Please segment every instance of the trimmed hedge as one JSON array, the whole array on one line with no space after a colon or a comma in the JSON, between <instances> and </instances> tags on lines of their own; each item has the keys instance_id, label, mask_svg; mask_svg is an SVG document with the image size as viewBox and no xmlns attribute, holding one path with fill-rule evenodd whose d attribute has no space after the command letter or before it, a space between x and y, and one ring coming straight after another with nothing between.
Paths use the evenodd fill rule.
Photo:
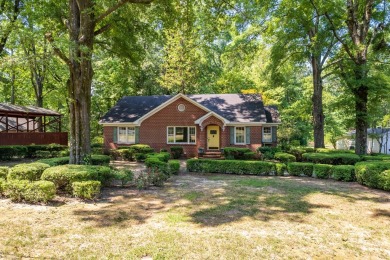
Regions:
<instances>
[{"instance_id":1,"label":"trimmed hedge","mask_svg":"<svg viewBox=\"0 0 390 260\"><path fill-rule=\"evenodd\" d=\"M369 187L381 189L386 190L390 190L389 184L389 176L387 170L390 170L390 161L368 161L366 162L360 162L355 165L355 172L357 181L361 184Z\"/></svg>"},{"instance_id":2,"label":"trimmed hedge","mask_svg":"<svg viewBox=\"0 0 390 260\"><path fill-rule=\"evenodd\" d=\"M176 176L179 172L180 168L180 162L177 160L169 160L168 163L168 170L170 174L175 174Z\"/></svg>"},{"instance_id":3,"label":"trimmed hedge","mask_svg":"<svg viewBox=\"0 0 390 260\"><path fill-rule=\"evenodd\" d=\"M39 181L31 182L27 180L10 180L5 185L5 195L13 201L23 201L36 203L37 202L47 202L53 198L54 198L56 191L54 183L47 181Z\"/></svg>"},{"instance_id":4,"label":"trimmed hedge","mask_svg":"<svg viewBox=\"0 0 390 260\"><path fill-rule=\"evenodd\" d=\"M342 165L353 165L361 160L360 156L356 155L357 154L343 153L306 153L302 155L304 161L319 164L323 164Z\"/></svg>"},{"instance_id":5,"label":"trimmed hedge","mask_svg":"<svg viewBox=\"0 0 390 260\"><path fill-rule=\"evenodd\" d=\"M13 157L24 158L27 154L27 147L25 146L18 145L14 145L12 146L0 146L0 160L9 160L13 158Z\"/></svg>"},{"instance_id":6,"label":"trimmed hedge","mask_svg":"<svg viewBox=\"0 0 390 260\"><path fill-rule=\"evenodd\" d=\"M0 195L3 195L4 193L6 182L7 181L3 178L0 178Z\"/></svg>"},{"instance_id":7,"label":"trimmed hedge","mask_svg":"<svg viewBox=\"0 0 390 260\"><path fill-rule=\"evenodd\" d=\"M39 162L35 162L35 163L24 164L20 164L16 165L10 169L7 176L7 180L25 180L34 181L39 180L44 170L45 170L50 167L50 165L43 163Z\"/></svg>"},{"instance_id":8,"label":"trimmed hedge","mask_svg":"<svg viewBox=\"0 0 390 260\"><path fill-rule=\"evenodd\" d=\"M95 199L100 193L101 185L100 181L83 181L79 182L73 182L72 185L72 195L79 198L86 199Z\"/></svg>"},{"instance_id":9,"label":"trimmed hedge","mask_svg":"<svg viewBox=\"0 0 390 260\"><path fill-rule=\"evenodd\" d=\"M362 158L364 161L390 161L390 155L386 155L382 154L380 155L363 155Z\"/></svg>"},{"instance_id":10,"label":"trimmed hedge","mask_svg":"<svg viewBox=\"0 0 390 260\"><path fill-rule=\"evenodd\" d=\"M266 175L270 174L275 172L275 164L270 162L256 161L248 161L226 160L218 160L196 159L188 159L187 162L187 167L188 171L193 172L219 173L240 174Z\"/></svg>"},{"instance_id":11,"label":"trimmed hedge","mask_svg":"<svg viewBox=\"0 0 390 260\"><path fill-rule=\"evenodd\" d=\"M155 157L150 157L152 158L147 158L145 161L145 165L149 168L167 174L168 172L168 167L167 163L164 162Z\"/></svg>"},{"instance_id":12,"label":"trimmed hedge","mask_svg":"<svg viewBox=\"0 0 390 260\"><path fill-rule=\"evenodd\" d=\"M147 158L156 158L161 161L164 162L168 162L168 161L170 158L170 154L167 152L162 152L158 153L152 153L147 155Z\"/></svg>"},{"instance_id":13,"label":"trimmed hedge","mask_svg":"<svg viewBox=\"0 0 390 260\"><path fill-rule=\"evenodd\" d=\"M307 176L312 176L314 164L312 163L293 162L287 165L287 169L289 174L295 176L299 176L302 174L306 175Z\"/></svg>"},{"instance_id":14,"label":"trimmed hedge","mask_svg":"<svg viewBox=\"0 0 390 260\"><path fill-rule=\"evenodd\" d=\"M339 181L343 181L350 182L355 180L356 179L355 174L355 167L351 165L339 165L337 166L333 166L331 172L332 172L331 177L335 180Z\"/></svg>"},{"instance_id":15,"label":"trimmed hedge","mask_svg":"<svg viewBox=\"0 0 390 260\"><path fill-rule=\"evenodd\" d=\"M65 165L69 163L69 157L56 157L58 158L42 159L37 161L43 163L50 165L52 168L52 166Z\"/></svg>"},{"instance_id":16,"label":"trimmed hedge","mask_svg":"<svg viewBox=\"0 0 390 260\"><path fill-rule=\"evenodd\" d=\"M110 180L114 178L114 175L109 167L103 166L79 165L62 165L49 168L44 171L41 177L42 180L52 181L55 185L58 191L63 190L69 192L71 189L71 184L74 182L79 181L77 182L83 181L96 180L105 183L109 182Z\"/></svg>"},{"instance_id":17,"label":"trimmed hedge","mask_svg":"<svg viewBox=\"0 0 390 260\"><path fill-rule=\"evenodd\" d=\"M279 152L275 154L274 158L284 163L294 162L296 161L296 157L294 155L287 153L281 152Z\"/></svg>"},{"instance_id":18,"label":"trimmed hedge","mask_svg":"<svg viewBox=\"0 0 390 260\"><path fill-rule=\"evenodd\" d=\"M52 166L64 165L69 164L69 157L56 157L58 158L42 159L37 162L39 162L44 163L49 165ZM92 165L99 165L108 166L110 161L110 156L104 155L91 155L90 161Z\"/></svg>"},{"instance_id":19,"label":"trimmed hedge","mask_svg":"<svg viewBox=\"0 0 390 260\"><path fill-rule=\"evenodd\" d=\"M226 147L224 149L224 154L225 158L232 160L234 159L241 160L245 159L246 156L244 155L247 153L251 153L252 151L248 148L227 147Z\"/></svg>"},{"instance_id":20,"label":"trimmed hedge","mask_svg":"<svg viewBox=\"0 0 390 260\"><path fill-rule=\"evenodd\" d=\"M284 174L287 169L287 165L284 163L275 163L276 170L276 174L279 176L284 176Z\"/></svg>"},{"instance_id":21,"label":"trimmed hedge","mask_svg":"<svg viewBox=\"0 0 390 260\"><path fill-rule=\"evenodd\" d=\"M6 179L9 171L9 167L1 166L0 169L0 178Z\"/></svg>"},{"instance_id":22,"label":"trimmed hedge","mask_svg":"<svg viewBox=\"0 0 390 260\"><path fill-rule=\"evenodd\" d=\"M315 164L313 168L313 176L318 178L321 179L328 179L331 175L333 165L325 164Z\"/></svg>"},{"instance_id":23,"label":"trimmed hedge","mask_svg":"<svg viewBox=\"0 0 390 260\"><path fill-rule=\"evenodd\" d=\"M317 148L315 149L317 153L337 153L335 154L343 153L354 154L354 150L349 150L335 149L321 148Z\"/></svg>"}]
</instances>

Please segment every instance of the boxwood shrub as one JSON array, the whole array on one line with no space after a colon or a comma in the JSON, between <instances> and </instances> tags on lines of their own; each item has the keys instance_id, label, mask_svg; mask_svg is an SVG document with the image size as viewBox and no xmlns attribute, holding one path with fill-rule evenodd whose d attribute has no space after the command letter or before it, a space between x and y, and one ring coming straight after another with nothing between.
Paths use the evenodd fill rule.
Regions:
<instances>
[{"instance_id":1,"label":"boxwood shrub","mask_svg":"<svg viewBox=\"0 0 390 260\"><path fill-rule=\"evenodd\" d=\"M302 155L305 153L311 153L315 152L315 149L311 147L293 147L289 149L288 153L294 155L296 157L296 161L301 162L302 160Z\"/></svg>"},{"instance_id":2,"label":"boxwood shrub","mask_svg":"<svg viewBox=\"0 0 390 260\"><path fill-rule=\"evenodd\" d=\"M382 186L384 190L390 191L390 170L385 170L387 171L383 171L380 175L379 180L380 178L381 186Z\"/></svg>"},{"instance_id":3,"label":"boxwood shrub","mask_svg":"<svg viewBox=\"0 0 390 260\"><path fill-rule=\"evenodd\" d=\"M344 181L349 182L353 181L356 179L355 174L355 167L351 165L336 165L338 166L333 166L331 172L331 177L336 180L340 181Z\"/></svg>"},{"instance_id":4,"label":"boxwood shrub","mask_svg":"<svg viewBox=\"0 0 390 260\"><path fill-rule=\"evenodd\" d=\"M147 155L147 158L156 158L161 161L164 162L168 162L168 161L170 158L170 154L167 152L162 152L158 153L152 153Z\"/></svg>"},{"instance_id":5,"label":"boxwood shrub","mask_svg":"<svg viewBox=\"0 0 390 260\"><path fill-rule=\"evenodd\" d=\"M188 159L187 162L187 167L188 171L193 172L218 173L242 174L265 175L275 172L275 164L270 162L258 161L248 161L226 160L218 160L196 159Z\"/></svg>"},{"instance_id":6,"label":"boxwood shrub","mask_svg":"<svg viewBox=\"0 0 390 260\"><path fill-rule=\"evenodd\" d=\"M77 181L72 183L72 195L79 198L86 199L93 199L97 198L100 193L101 185L100 181L83 181L79 182Z\"/></svg>"},{"instance_id":7,"label":"boxwood shrub","mask_svg":"<svg viewBox=\"0 0 390 260\"><path fill-rule=\"evenodd\" d=\"M256 150L261 154L262 158L263 159L272 160L277 152L281 152L281 149L277 147L271 147L263 146L265 147L260 147Z\"/></svg>"},{"instance_id":8,"label":"boxwood shrub","mask_svg":"<svg viewBox=\"0 0 390 260\"><path fill-rule=\"evenodd\" d=\"M315 164L313 168L313 176L318 178L321 179L326 179L330 177L331 176L332 166L334 165L324 164Z\"/></svg>"},{"instance_id":9,"label":"boxwood shrub","mask_svg":"<svg viewBox=\"0 0 390 260\"><path fill-rule=\"evenodd\" d=\"M386 155L382 154L380 155L363 155L362 158L364 161L390 161L390 155Z\"/></svg>"},{"instance_id":10,"label":"boxwood shrub","mask_svg":"<svg viewBox=\"0 0 390 260\"><path fill-rule=\"evenodd\" d=\"M0 178L6 179L7 176L9 171L9 167L1 166L0 169Z\"/></svg>"},{"instance_id":11,"label":"boxwood shrub","mask_svg":"<svg viewBox=\"0 0 390 260\"><path fill-rule=\"evenodd\" d=\"M103 183L108 183L114 176L109 167L103 166L79 165L62 165L49 168L44 171L41 177L42 180L52 181L55 185L58 191L60 190L69 192L71 189L71 184L76 181L82 181L97 180Z\"/></svg>"},{"instance_id":12,"label":"boxwood shrub","mask_svg":"<svg viewBox=\"0 0 390 260\"><path fill-rule=\"evenodd\" d=\"M360 156L356 155L357 154L345 153L306 153L302 155L304 161L309 162L320 164L345 165L353 165L361 160Z\"/></svg>"},{"instance_id":13,"label":"boxwood shrub","mask_svg":"<svg viewBox=\"0 0 390 260\"><path fill-rule=\"evenodd\" d=\"M344 153L353 154L354 152L354 150L349 150L335 149L321 148L317 148L314 150L318 153L337 153L335 154Z\"/></svg>"},{"instance_id":14,"label":"boxwood shrub","mask_svg":"<svg viewBox=\"0 0 390 260\"><path fill-rule=\"evenodd\" d=\"M281 152L279 152L275 154L274 158L284 163L294 162L296 161L296 157L294 155L287 153Z\"/></svg>"},{"instance_id":15,"label":"boxwood shrub","mask_svg":"<svg viewBox=\"0 0 390 260\"><path fill-rule=\"evenodd\" d=\"M314 163L293 162L287 164L287 169L289 174L295 176L299 176L302 174L306 175L307 176L312 176Z\"/></svg>"},{"instance_id":16,"label":"boxwood shrub","mask_svg":"<svg viewBox=\"0 0 390 260\"><path fill-rule=\"evenodd\" d=\"M121 186L123 186L132 181L134 177L134 175L132 171L127 169L122 169L114 172L114 178L115 180L119 180L121 182Z\"/></svg>"},{"instance_id":17,"label":"boxwood shrub","mask_svg":"<svg viewBox=\"0 0 390 260\"><path fill-rule=\"evenodd\" d=\"M13 157L24 158L27 154L27 147L25 146L18 145L14 145L12 146L0 146L0 160L9 160L13 158Z\"/></svg>"},{"instance_id":18,"label":"boxwood shrub","mask_svg":"<svg viewBox=\"0 0 390 260\"><path fill-rule=\"evenodd\" d=\"M7 176L7 180L25 180L34 181L39 180L44 170L50 167L48 164L43 163L39 162L35 162L35 163L24 164L20 164L16 165L10 169Z\"/></svg>"},{"instance_id":19,"label":"boxwood shrub","mask_svg":"<svg viewBox=\"0 0 390 260\"><path fill-rule=\"evenodd\" d=\"M37 202L47 202L53 198L54 198L56 192L54 183L47 181L39 181L31 182L27 180L9 180L5 185L5 195L13 201L23 201L36 203Z\"/></svg>"},{"instance_id":20,"label":"boxwood shrub","mask_svg":"<svg viewBox=\"0 0 390 260\"><path fill-rule=\"evenodd\" d=\"M275 163L276 173L279 176L284 176L284 174L287 169L287 165L284 163Z\"/></svg>"},{"instance_id":21,"label":"boxwood shrub","mask_svg":"<svg viewBox=\"0 0 390 260\"><path fill-rule=\"evenodd\" d=\"M181 157L183 154L183 147L179 146L174 146L170 147L170 149L173 159L177 159L181 158Z\"/></svg>"},{"instance_id":22,"label":"boxwood shrub","mask_svg":"<svg viewBox=\"0 0 390 260\"><path fill-rule=\"evenodd\" d=\"M245 154L248 153L253 152L248 148L247 148L229 147L225 147L224 150L224 154L225 158L230 159L236 159L241 160L245 159Z\"/></svg>"},{"instance_id":23,"label":"boxwood shrub","mask_svg":"<svg viewBox=\"0 0 390 260\"><path fill-rule=\"evenodd\" d=\"M155 171L157 171L168 174L168 165L167 163L162 161L155 157L150 157L145 160L145 163L146 167L147 167L154 170Z\"/></svg>"},{"instance_id":24,"label":"boxwood shrub","mask_svg":"<svg viewBox=\"0 0 390 260\"><path fill-rule=\"evenodd\" d=\"M69 157L56 157L58 158L42 159L37 162L41 162L49 165L52 166L64 165L69 164ZM110 161L110 156L104 155L91 155L90 159L90 163L93 165L99 165L108 166Z\"/></svg>"},{"instance_id":25,"label":"boxwood shrub","mask_svg":"<svg viewBox=\"0 0 390 260\"><path fill-rule=\"evenodd\" d=\"M389 190L388 183L388 178L389 176L387 170L390 170L390 161L367 161L365 162L360 162L355 165L355 172L357 181L361 184L365 185L369 187L381 189L385 190Z\"/></svg>"},{"instance_id":26,"label":"boxwood shrub","mask_svg":"<svg viewBox=\"0 0 390 260\"><path fill-rule=\"evenodd\" d=\"M3 178L0 178L0 195L3 195L4 193L6 182L7 181Z\"/></svg>"},{"instance_id":27,"label":"boxwood shrub","mask_svg":"<svg viewBox=\"0 0 390 260\"><path fill-rule=\"evenodd\" d=\"M175 175L179 173L180 167L180 162L177 160L169 160L168 163L168 170L170 174L175 174Z\"/></svg>"}]
</instances>

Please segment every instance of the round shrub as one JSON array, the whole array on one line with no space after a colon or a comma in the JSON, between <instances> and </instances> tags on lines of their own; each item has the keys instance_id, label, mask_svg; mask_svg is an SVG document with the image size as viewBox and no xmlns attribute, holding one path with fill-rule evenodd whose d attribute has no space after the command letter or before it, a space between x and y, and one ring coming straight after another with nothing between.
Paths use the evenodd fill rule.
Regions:
<instances>
[{"instance_id":1,"label":"round shrub","mask_svg":"<svg viewBox=\"0 0 390 260\"><path fill-rule=\"evenodd\" d=\"M324 164L315 164L313 168L313 175L318 178L321 179L326 179L330 177L332 168L332 165Z\"/></svg>"},{"instance_id":2,"label":"round shrub","mask_svg":"<svg viewBox=\"0 0 390 260\"><path fill-rule=\"evenodd\" d=\"M42 180L46 180L51 181L56 185L57 190L64 190L69 192L71 189L71 184L76 181L81 182L79 181L99 180L97 181L107 182L114 177L112 173L110 168L105 166L77 165L63 165L49 168L44 171L41 177Z\"/></svg>"},{"instance_id":3,"label":"round shrub","mask_svg":"<svg viewBox=\"0 0 390 260\"><path fill-rule=\"evenodd\" d=\"M150 157L145 160L145 166L155 171L158 171L164 173L168 173L168 171L167 167L168 167L167 163L162 161L155 157Z\"/></svg>"},{"instance_id":4,"label":"round shrub","mask_svg":"<svg viewBox=\"0 0 390 260\"><path fill-rule=\"evenodd\" d=\"M31 182L27 180L11 180L6 183L5 188L5 195L13 201L23 201L36 203L39 202L47 202L53 198L54 198L56 192L54 183L47 181L39 181Z\"/></svg>"},{"instance_id":5,"label":"round shrub","mask_svg":"<svg viewBox=\"0 0 390 260\"><path fill-rule=\"evenodd\" d=\"M9 170L7 177L8 180L27 180L32 181L39 180L44 170L50 167L49 165L44 163L36 162L37 163L21 164L16 165Z\"/></svg>"},{"instance_id":6,"label":"round shrub","mask_svg":"<svg viewBox=\"0 0 390 260\"><path fill-rule=\"evenodd\" d=\"M115 180L119 180L121 182L121 186L123 186L132 181L134 177L133 171L125 169L122 169L115 172L114 173L114 178Z\"/></svg>"},{"instance_id":7,"label":"round shrub","mask_svg":"<svg viewBox=\"0 0 390 260\"><path fill-rule=\"evenodd\" d=\"M181 157L183 154L183 147L179 146L174 146L170 147L170 148L172 155L173 159L177 159L181 158Z\"/></svg>"},{"instance_id":8,"label":"round shrub","mask_svg":"<svg viewBox=\"0 0 390 260\"><path fill-rule=\"evenodd\" d=\"M274 158L284 163L294 162L296 161L296 157L294 155L287 153L279 152L275 154Z\"/></svg>"},{"instance_id":9,"label":"round shrub","mask_svg":"<svg viewBox=\"0 0 390 260\"><path fill-rule=\"evenodd\" d=\"M390 161L367 161L365 162L360 162L355 165L355 172L357 181L361 184L365 185L369 187L381 189L385 189L386 185L387 174L386 170L390 170ZM383 172L386 172L384 175Z\"/></svg>"},{"instance_id":10,"label":"round shrub","mask_svg":"<svg viewBox=\"0 0 390 260\"><path fill-rule=\"evenodd\" d=\"M275 153L280 152L281 150L280 148L276 147L271 147L263 146L265 147L260 147L256 150L262 155L262 159L270 160L274 159Z\"/></svg>"},{"instance_id":11,"label":"round shrub","mask_svg":"<svg viewBox=\"0 0 390 260\"><path fill-rule=\"evenodd\" d=\"M312 176L313 170L313 163L308 163L294 162L290 162L292 163L288 163L287 168L289 174L295 176L299 176L302 174L306 175L307 176Z\"/></svg>"},{"instance_id":12,"label":"round shrub","mask_svg":"<svg viewBox=\"0 0 390 260\"><path fill-rule=\"evenodd\" d=\"M331 172L331 177L336 180L350 182L355 180L355 167L351 165L339 165L337 166L333 166Z\"/></svg>"},{"instance_id":13,"label":"round shrub","mask_svg":"<svg viewBox=\"0 0 390 260\"><path fill-rule=\"evenodd\" d=\"M100 181L83 181L79 182L77 181L72 183L72 195L79 198L86 199L95 199L100 193L101 184Z\"/></svg>"},{"instance_id":14,"label":"round shrub","mask_svg":"<svg viewBox=\"0 0 390 260\"><path fill-rule=\"evenodd\" d=\"M0 166L0 178L6 179L7 176L9 171L9 167L2 166L1 168Z\"/></svg>"}]
</instances>

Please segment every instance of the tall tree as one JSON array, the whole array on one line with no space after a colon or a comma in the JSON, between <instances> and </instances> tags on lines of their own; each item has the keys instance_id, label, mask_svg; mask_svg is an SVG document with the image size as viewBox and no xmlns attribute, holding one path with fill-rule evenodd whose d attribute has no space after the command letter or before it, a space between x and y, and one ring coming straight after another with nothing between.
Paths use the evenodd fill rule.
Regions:
<instances>
[{"instance_id":1,"label":"tall tree","mask_svg":"<svg viewBox=\"0 0 390 260\"><path fill-rule=\"evenodd\" d=\"M347 0L338 2L329 8L326 16L331 26L331 29L334 35L340 43L345 54L346 58L342 57L339 63L339 67L341 74L349 88L353 93L355 105L355 125L356 131L355 154L367 154L367 129L369 125L368 112L367 106L370 89L368 80L370 67L369 58L372 54L370 47L374 39L389 26L384 23L388 14L386 1L372 0ZM346 27L344 26L345 21Z\"/></svg>"},{"instance_id":2,"label":"tall tree","mask_svg":"<svg viewBox=\"0 0 390 260\"><path fill-rule=\"evenodd\" d=\"M0 3L0 56L4 50L5 46L10 35L15 26L18 17L22 7L23 3L21 0L15 0L11 1L7 0L1 0Z\"/></svg>"},{"instance_id":3,"label":"tall tree","mask_svg":"<svg viewBox=\"0 0 390 260\"><path fill-rule=\"evenodd\" d=\"M70 75L67 84L69 109L70 133L70 164L81 164L91 151L90 140L91 87L93 75L92 58L95 37L110 28L110 24L103 24L105 18L127 3L149 3L153 0L121 0L111 7L97 6L97 2L90 0L69 0L69 5L68 18L65 22L69 35L70 47L68 56L55 43L52 33L45 34L48 41L52 43L54 51L68 66Z\"/></svg>"}]
</instances>

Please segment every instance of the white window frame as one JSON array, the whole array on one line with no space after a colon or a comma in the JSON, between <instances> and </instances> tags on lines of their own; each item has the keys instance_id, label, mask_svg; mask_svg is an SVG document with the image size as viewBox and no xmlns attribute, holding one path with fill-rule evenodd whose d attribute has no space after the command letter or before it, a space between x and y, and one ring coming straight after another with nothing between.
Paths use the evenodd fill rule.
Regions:
<instances>
[{"instance_id":1,"label":"white window frame","mask_svg":"<svg viewBox=\"0 0 390 260\"><path fill-rule=\"evenodd\" d=\"M196 145L196 126L167 126L166 135L167 138L166 139L167 144L187 144ZM176 128L187 128L187 138L188 142L176 142ZM169 128L173 128L173 136L174 140L173 142L169 142ZM194 142L191 142L191 136L190 129L193 128L194 130L194 138L195 136Z\"/></svg>"},{"instance_id":2,"label":"white window frame","mask_svg":"<svg viewBox=\"0 0 390 260\"><path fill-rule=\"evenodd\" d=\"M262 128L262 142L265 143L272 143L272 127L270 126L265 126L263 127ZM271 132L267 133L264 132L265 128L269 128L271 130L269 131ZM270 138L266 140L264 137L266 136L264 135L269 135L270 137Z\"/></svg>"},{"instance_id":3,"label":"white window frame","mask_svg":"<svg viewBox=\"0 0 390 260\"><path fill-rule=\"evenodd\" d=\"M246 144L246 127L244 126L235 126L234 129L234 143L238 145L241 145ZM237 142L237 128L243 128L243 142Z\"/></svg>"},{"instance_id":4,"label":"white window frame","mask_svg":"<svg viewBox=\"0 0 390 260\"><path fill-rule=\"evenodd\" d=\"M117 129L117 140L118 144L135 144L135 141L136 137L135 139L136 134L135 131L135 127L130 127L118 126ZM124 142L120 140L120 128L125 128L126 130L125 129L126 135L126 141ZM130 142L128 141L129 137L128 132L129 132L129 128L132 128L134 133L134 141L130 141Z\"/></svg>"}]
</instances>

